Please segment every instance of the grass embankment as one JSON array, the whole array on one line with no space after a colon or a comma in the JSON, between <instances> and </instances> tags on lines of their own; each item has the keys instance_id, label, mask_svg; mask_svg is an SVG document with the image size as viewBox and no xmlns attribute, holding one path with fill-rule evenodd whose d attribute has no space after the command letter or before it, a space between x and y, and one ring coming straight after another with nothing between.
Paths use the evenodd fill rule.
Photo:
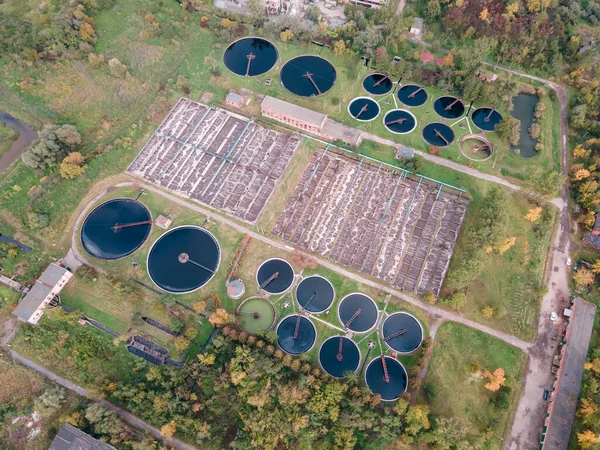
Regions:
<instances>
[{"instance_id":1,"label":"grass embankment","mask_svg":"<svg viewBox=\"0 0 600 450\"><path fill-rule=\"evenodd\" d=\"M427 374L421 392L420 399L429 403L433 414L454 418L460 428L467 429L469 434L480 435L490 430L495 437L493 449L499 449L510 428L514 412L520 395L521 383L526 363L526 356L520 350L481 332L456 323L449 322L442 325L438 330ZM488 382L482 377L485 370L492 372L498 368L504 369L506 380L506 386L511 390L506 397L506 403L493 405L499 394L488 390L483 386Z\"/></svg>"}]
</instances>

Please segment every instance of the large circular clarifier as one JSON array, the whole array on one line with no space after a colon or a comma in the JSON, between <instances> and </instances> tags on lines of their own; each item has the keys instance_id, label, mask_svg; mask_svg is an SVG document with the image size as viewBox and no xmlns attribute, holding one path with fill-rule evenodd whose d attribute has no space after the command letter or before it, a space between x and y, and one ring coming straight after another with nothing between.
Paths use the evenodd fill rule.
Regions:
<instances>
[{"instance_id":1,"label":"large circular clarifier","mask_svg":"<svg viewBox=\"0 0 600 450\"><path fill-rule=\"evenodd\" d=\"M258 76L267 72L273 68L277 61L278 57L278 52L275 46L270 42L262 38L250 37L246 37L233 42L229 45L224 54L224 63L229 70L238 75L245 76Z\"/></svg>"},{"instance_id":2,"label":"large circular clarifier","mask_svg":"<svg viewBox=\"0 0 600 450\"><path fill-rule=\"evenodd\" d=\"M385 127L391 132L397 134L407 134L411 132L416 128L417 122L416 117L408 111L403 109L395 109L386 113L383 120Z\"/></svg>"},{"instance_id":3,"label":"large circular clarifier","mask_svg":"<svg viewBox=\"0 0 600 450\"><path fill-rule=\"evenodd\" d=\"M393 87L393 83L390 77L384 74L380 73L373 73L366 76L363 80L363 86L366 91L373 95L384 95L390 92Z\"/></svg>"},{"instance_id":4,"label":"large circular clarifier","mask_svg":"<svg viewBox=\"0 0 600 450\"><path fill-rule=\"evenodd\" d=\"M355 119L359 121L366 122L373 120L379 115L380 111L380 107L378 103L372 99L368 97L358 97L353 99L348 106L348 111L351 116Z\"/></svg>"},{"instance_id":5,"label":"large circular clarifier","mask_svg":"<svg viewBox=\"0 0 600 450\"><path fill-rule=\"evenodd\" d=\"M340 378L349 373L355 372L358 368L360 363L360 352L357 345L350 339L340 336L333 336L323 342L319 352L319 362L324 371L333 377Z\"/></svg>"},{"instance_id":6,"label":"large circular clarifier","mask_svg":"<svg viewBox=\"0 0 600 450\"><path fill-rule=\"evenodd\" d=\"M452 129L448 126L442 123L438 122L434 122L427 125L423 128L422 134L425 141L431 145L439 147L445 147L449 145L454 141L455 135Z\"/></svg>"},{"instance_id":7,"label":"large circular clarifier","mask_svg":"<svg viewBox=\"0 0 600 450\"><path fill-rule=\"evenodd\" d=\"M82 226L81 237L82 246L88 253L96 258L104 260L115 260L126 256L137 250L146 240L151 230L152 222L150 213L144 205L134 199L117 198L106 202L96 207L86 218Z\"/></svg>"},{"instance_id":8,"label":"large circular clarifier","mask_svg":"<svg viewBox=\"0 0 600 450\"><path fill-rule=\"evenodd\" d=\"M455 119L460 117L464 114L465 110L465 106L461 100L455 97L451 96L442 96L437 99L434 103L434 108L435 112L443 118L450 119Z\"/></svg>"},{"instance_id":9,"label":"large circular clarifier","mask_svg":"<svg viewBox=\"0 0 600 450\"><path fill-rule=\"evenodd\" d=\"M408 384L408 378L406 370L400 362L393 358L387 356L383 357L375 357L369 364L365 372L365 382L372 392L380 395L383 401L393 401L397 399L406 391Z\"/></svg>"},{"instance_id":10,"label":"large circular clarifier","mask_svg":"<svg viewBox=\"0 0 600 450\"><path fill-rule=\"evenodd\" d=\"M236 312L236 315L239 326L245 331L252 334L255 334L269 330L273 326L275 319L275 311L272 304L267 300L263 298L255 298L246 299L238 308Z\"/></svg>"},{"instance_id":11,"label":"large circular clarifier","mask_svg":"<svg viewBox=\"0 0 600 450\"><path fill-rule=\"evenodd\" d=\"M484 131L494 131L497 124L501 122L502 116L499 112L494 109L487 107L477 108L472 114L471 117L473 123L480 129Z\"/></svg>"},{"instance_id":12,"label":"large circular clarifier","mask_svg":"<svg viewBox=\"0 0 600 450\"><path fill-rule=\"evenodd\" d=\"M188 225L175 228L165 233L152 245L147 259L148 273L153 282L160 288L165 291L178 294L191 292L205 285L214 275L219 267L220 259L220 247L213 235L201 227Z\"/></svg>"},{"instance_id":13,"label":"large circular clarifier","mask_svg":"<svg viewBox=\"0 0 600 450\"><path fill-rule=\"evenodd\" d=\"M292 93L304 97L309 97L324 94L332 88L336 80L336 71L333 65L325 59L321 57L312 55L306 55L294 58L286 63L281 70L280 75L281 82L286 89Z\"/></svg>"},{"instance_id":14,"label":"large circular clarifier","mask_svg":"<svg viewBox=\"0 0 600 450\"><path fill-rule=\"evenodd\" d=\"M344 327L357 333L363 333L373 328L376 323L378 315L378 309L374 301L366 295L359 293L354 293L348 295L341 300L338 309L338 314L340 321Z\"/></svg>"},{"instance_id":15,"label":"large circular clarifier","mask_svg":"<svg viewBox=\"0 0 600 450\"><path fill-rule=\"evenodd\" d=\"M391 314L384 322L382 329L382 336L384 341L391 349L404 354L413 352L421 345L423 338L423 330L418 320L413 316L407 313L401 312Z\"/></svg>"},{"instance_id":16,"label":"large circular clarifier","mask_svg":"<svg viewBox=\"0 0 600 450\"><path fill-rule=\"evenodd\" d=\"M282 350L291 355L297 355L308 352L313 346L316 340L317 333L314 324L308 318L298 315L292 315L283 319L279 324L277 328L278 344Z\"/></svg>"},{"instance_id":17,"label":"large circular clarifier","mask_svg":"<svg viewBox=\"0 0 600 450\"><path fill-rule=\"evenodd\" d=\"M399 100L404 104L411 107L417 107L422 105L426 102L428 97L427 93L423 87L421 86L409 84L402 87L398 90L397 95Z\"/></svg>"},{"instance_id":18,"label":"large circular clarifier","mask_svg":"<svg viewBox=\"0 0 600 450\"><path fill-rule=\"evenodd\" d=\"M312 313L319 313L328 309L334 301L334 289L331 283L326 279L317 275L313 275L302 280L296 288L296 297L301 307Z\"/></svg>"},{"instance_id":19,"label":"large circular clarifier","mask_svg":"<svg viewBox=\"0 0 600 450\"><path fill-rule=\"evenodd\" d=\"M294 277L294 272L292 266L286 261L282 259L274 258L262 263L257 272L257 283L261 289L271 294L280 294L286 291L291 287Z\"/></svg>"}]
</instances>

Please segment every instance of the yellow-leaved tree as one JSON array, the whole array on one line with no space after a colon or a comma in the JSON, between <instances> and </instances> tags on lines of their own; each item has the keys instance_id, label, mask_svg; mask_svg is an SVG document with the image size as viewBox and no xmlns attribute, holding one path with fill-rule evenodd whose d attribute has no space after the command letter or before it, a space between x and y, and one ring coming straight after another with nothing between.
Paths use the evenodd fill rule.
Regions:
<instances>
[{"instance_id":1,"label":"yellow-leaved tree","mask_svg":"<svg viewBox=\"0 0 600 450\"><path fill-rule=\"evenodd\" d=\"M536 221L540 218L542 210L542 207L537 207L530 209L528 213L524 216L525 219L532 223Z\"/></svg>"},{"instance_id":2,"label":"yellow-leaved tree","mask_svg":"<svg viewBox=\"0 0 600 450\"><path fill-rule=\"evenodd\" d=\"M503 368L497 368L493 373L488 370L484 371L483 377L489 380L489 382L485 384L485 388L493 392L497 391L506 383L505 373Z\"/></svg>"}]
</instances>

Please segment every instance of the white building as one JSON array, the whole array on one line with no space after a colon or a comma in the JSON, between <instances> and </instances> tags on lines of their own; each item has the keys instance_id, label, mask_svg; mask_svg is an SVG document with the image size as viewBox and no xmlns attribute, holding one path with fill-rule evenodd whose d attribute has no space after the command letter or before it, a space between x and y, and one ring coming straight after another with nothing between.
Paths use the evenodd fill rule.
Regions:
<instances>
[{"instance_id":1,"label":"white building","mask_svg":"<svg viewBox=\"0 0 600 450\"><path fill-rule=\"evenodd\" d=\"M424 23L423 18L415 17L412 25L410 29L410 33L420 38L423 33L423 25Z\"/></svg>"}]
</instances>

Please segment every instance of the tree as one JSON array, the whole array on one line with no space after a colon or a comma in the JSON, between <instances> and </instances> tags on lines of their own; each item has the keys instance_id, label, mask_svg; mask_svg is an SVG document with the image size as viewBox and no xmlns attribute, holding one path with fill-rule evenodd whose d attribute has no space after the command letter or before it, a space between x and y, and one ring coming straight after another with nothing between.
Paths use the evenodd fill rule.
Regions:
<instances>
[{"instance_id":1,"label":"tree","mask_svg":"<svg viewBox=\"0 0 600 450\"><path fill-rule=\"evenodd\" d=\"M73 148L81 144L81 135L74 126L69 124L65 124L56 130L56 136L60 142L66 145L70 148Z\"/></svg>"},{"instance_id":2,"label":"tree","mask_svg":"<svg viewBox=\"0 0 600 450\"><path fill-rule=\"evenodd\" d=\"M47 215L33 212L29 212L27 215L27 220L29 228L33 230L41 229L47 227L49 224L49 219Z\"/></svg>"},{"instance_id":3,"label":"tree","mask_svg":"<svg viewBox=\"0 0 600 450\"><path fill-rule=\"evenodd\" d=\"M321 14L320 11L319 7L313 4L310 4L305 10L304 14L305 18L313 22L317 23L319 20Z\"/></svg>"},{"instance_id":4,"label":"tree","mask_svg":"<svg viewBox=\"0 0 600 450\"><path fill-rule=\"evenodd\" d=\"M176 420L172 420L166 424L163 425L160 430L160 434L168 439L172 438L177 429L177 425L175 421Z\"/></svg>"},{"instance_id":5,"label":"tree","mask_svg":"<svg viewBox=\"0 0 600 450\"><path fill-rule=\"evenodd\" d=\"M589 286L593 285L595 281L595 277L593 273L589 270L585 268L582 268L573 273L573 279L576 284L580 286Z\"/></svg>"},{"instance_id":6,"label":"tree","mask_svg":"<svg viewBox=\"0 0 600 450\"><path fill-rule=\"evenodd\" d=\"M483 317L487 319L491 319L493 316L495 311L493 307L489 306L486 306L486 307L482 309L481 313Z\"/></svg>"},{"instance_id":7,"label":"tree","mask_svg":"<svg viewBox=\"0 0 600 450\"><path fill-rule=\"evenodd\" d=\"M427 21L432 23L436 21L439 16L440 18L441 12L441 8L439 0L428 0L424 11L424 17Z\"/></svg>"},{"instance_id":8,"label":"tree","mask_svg":"<svg viewBox=\"0 0 600 450\"><path fill-rule=\"evenodd\" d=\"M63 162L59 164L59 170L62 178L67 179L72 179L76 178L85 173L85 168L75 164L70 164L63 161Z\"/></svg>"},{"instance_id":9,"label":"tree","mask_svg":"<svg viewBox=\"0 0 600 450\"><path fill-rule=\"evenodd\" d=\"M591 271L595 274L600 274L600 259L596 259L593 265L592 266Z\"/></svg>"},{"instance_id":10,"label":"tree","mask_svg":"<svg viewBox=\"0 0 600 450\"><path fill-rule=\"evenodd\" d=\"M422 298L425 303L431 304L435 304L436 302L436 298L434 293L430 291L427 291L423 296L423 298Z\"/></svg>"},{"instance_id":11,"label":"tree","mask_svg":"<svg viewBox=\"0 0 600 450\"><path fill-rule=\"evenodd\" d=\"M70 152L63 160L64 163L79 165L83 163L84 159L80 152Z\"/></svg>"},{"instance_id":12,"label":"tree","mask_svg":"<svg viewBox=\"0 0 600 450\"><path fill-rule=\"evenodd\" d=\"M227 311L222 308L218 308L209 318L209 322L215 327L221 327L229 323L230 323L231 319Z\"/></svg>"},{"instance_id":13,"label":"tree","mask_svg":"<svg viewBox=\"0 0 600 450\"><path fill-rule=\"evenodd\" d=\"M333 43L333 53L337 56L343 56L347 54L348 50L343 40L338 40Z\"/></svg>"},{"instance_id":14,"label":"tree","mask_svg":"<svg viewBox=\"0 0 600 450\"><path fill-rule=\"evenodd\" d=\"M353 42L353 49L370 59L375 59L375 50L383 40L382 35L380 30L373 28L369 28L363 31L359 31L356 35Z\"/></svg>"},{"instance_id":15,"label":"tree","mask_svg":"<svg viewBox=\"0 0 600 450\"><path fill-rule=\"evenodd\" d=\"M294 38L294 34L291 29L286 29L280 33L280 39L284 42L286 42Z\"/></svg>"},{"instance_id":16,"label":"tree","mask_svg":"<svg viewBox=\"0 0 600 450\"><path fill-rule=\"evenodd\" d=\"M429 414L429 407L422 405L414 405L409 408L406 417L407 424L406 431L408 435L415 436L422 430L426 430L430 429L430 424L428 416Z\"/></svg>"},{"instance_id":17,"label":"tree","mask_svg":"<svg viewBox=\"0 0 600 450\"><path fill-rule=\"evenodd\" d=\"M514 237L509 237L503 242L499 245L497 249L498 253L502 255L502 254L506 253L509 249L513 247L516 242L516 237L512 236Z\"/></svg>"},{"instance_id":18,"label":"tree","mask_svg":"<svg viewBox=\"0 0 600 450\"><path fill-rule=\"evenodd\" d=\"M114 76L118 78L124 76L127 71L127 67L123 64L116 58L112 58L109 62L109 67L110 73Z\"/></svg>"},{"instance_id":19,"label":"tree","mask_svg":"<svg viewBox=\"0 0 600 450\"><path fill-rule=\"evenodd\" d=\"M198 314L202 314L206 308L206 301L202 300L195 303L193 306L194 311Z\"/></svg>"},{"instance_id":20,"label":"tree","mask_svg":"<svg viewBox=\"0 0 600 450\"><path fill-rule=\"evenodd\" d=\"M226 29L232 29L237 27L237 23L227 18L223 18L220 22L221 27L225 28Z\"/></svg>"},{"instance_id":21,"label":"tree","mask_svg":"<svg viewBox=\"0 0 600 450\"><path fill-rule=\"evenodd\" d=\"M596 444L600 443L600 437L598 436L592 431L588 429L583 431L582 433L577 433L577 440L579 444L581 449L586 450L592 448Z\"/></svg>"},{"instance_id":22,"label":"tree","mask_svg":"<svg viewBox=\"0 0 600 450\"><path fill-rule=\"evenodd\" d=\"M54 125L45 125L38 135L38 139L23 153L21 157L24 164L30 168L43 170L49 167L56 166L67 154L81 139L78 132L70 125L64 125L61 127Z\"/></svg>"},{"instance_id":23,"label":"tree","mask_svg":"<svg viewBox=\"0 0 600 450\"><path fill-rule=\"evenodd\" d=\"M174 346L177 351L181 353L187 349L189 345L189 340L187 339L183 336L177 336L174 340Z\"/></svg>"},{"instance_id":24,"label":"tree","mask_svg":"<svg viewBox=\"0 0 600 450\"><path fill-rule=\"evenodd\" d=\"M485 22L489 21L488 20L488 16L489 14L488 12L488 8L486 7L487 8L483 8L479 15L479 19Z\"/></svg>"},{"instance_id":25,"label":"tree","mask_svg":"<svg viewBox=\"0 0 600 450\"><path fill-rule=\"evenodd\" d=\"M526 220L533 223L537 221L540 217L542 211L542 207L535 207L531 209L530 209L528 213L524 216L525 220Z\"/></svg>"},{"instance_id":26,"label":"tree","mask_svg":"<svg viewBox=\"0 0 600 450\"><path fill-rule=\"evenodd\" d=\"M492 373L488 370L484 371L483 377L488 379L490 381L485 384L485 388L493 392L497 391L505 384L506 380L504 370L503 368L498 368Z\"/></svg>"}]
</instances>

